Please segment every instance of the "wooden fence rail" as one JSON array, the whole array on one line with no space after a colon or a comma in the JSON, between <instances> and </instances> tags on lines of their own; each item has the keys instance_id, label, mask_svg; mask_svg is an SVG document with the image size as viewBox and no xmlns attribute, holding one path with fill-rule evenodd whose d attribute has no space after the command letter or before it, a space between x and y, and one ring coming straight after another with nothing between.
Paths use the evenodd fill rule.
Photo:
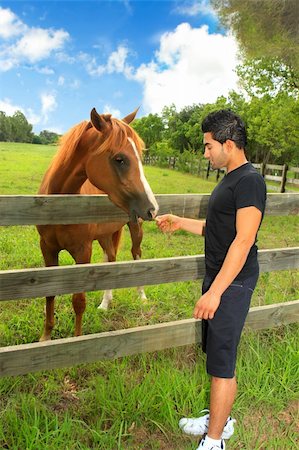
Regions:
<instances>
[{"instance_id":1,"label":"wooden fence rail","mask_svg":"<svg viewBox=\"0 0 299 450\"><path fill-rule=\"evenodd\" d=\"M54 267L0 271L0 301L8 300L65 294L69 293L131 287L141 285L151 285L194 280L204 278L204 255L189 256L153 259L148 259L133 261L93 264L82 264ZM290 248L259 250L260 271L267 272L299 268L299 247Z\"/></svg>"},{"instance_id":2,"label":"wooden fence rail","mask_svg":"<svg viewBox=\"0 0 299 450\"><path fill-rule=\"evenodd\" d=\"M4 196L0 196L0 225L18 225L51 224L95 223L121 220L128 221L128 215L111 203L106 195L94 195L90 196L74 195L53 195L49 196L43 195L35 196L23 195L17 196L8 195ZM186 217L197 218L202 218L206 217L208 201L211 194L161 194L156 196L159 206L159 214L170 212ZM277 194L268 194L266 210L266 215L295 215L299 214L299 193L295 193Z\"/></svg>"},{"instance_id":3,"label":"wooden fence rail","mask_svg":"<svg viewBox=\"0 0 299 450\"><path fill-rule=\"evenodd\" d=\"M0 377L12 375L19 375L39 371L59 368L94 362L147 352L155 351L192 344L201 343L201 320L188 319L178 321L138 327L122 330L106 332L71 338L0 348ZM251 308L246 321L246 328L262 329L289 324L299 320L299 300L283 303Z\"/></svg>"},{"instance_id":4,"label":"wooden fence rail","mask_svg":"<svg viewBox=\"0 0 299 450\"><path fill-rule=\"evenodd\" d=\"M206 159L199 158L195 155L190 154L188 160L183 156L171 156L167 157L151 156L147 155L144 159L144 163L150 165L162 165L172 169L176 169L194 174L208 179L212 172L216 174L216 182L225 172L222 170L212 171L209 163ZM299 168L295 167L290 167L286 164L282 165L275 164L253 163L253 166L259 170L266 180L279 182L279 186L271 186L272 189L282 193L286 192L286 183L299 186Z\"/></svg>"},{"instance_id":5,"label":"wooden fence rail","mask_svg":"<svg viewBox=\"0 0 299 450\"><path fill-rule=\"evenodd\" d=\"M31 298L49 295L144 285L158 284L199 279L204 276L204 255L154 259L125 262L79 265L19 270L0 271L0 301L24 298ZM68 366L139 353L158 350L201 342L201 329L199 320L189 319L179 321L78 337L45 342L0 348L0 376L17 375L31 372ZM63 223L61 224L96 222L111 220L127 220L128 216L110 203L106 196L67 196L0 196L0 225ZM246 325L256 330L299 321L299 300L250 309ZM156 195L162 213L171 212L189 217L205 217L209 195ZM262 272L299 268L299 247L263 250L259 251L259 261ZM269 194L266 213L273 215L299 214L299 194Z\"/></svg>"}]
</instances>

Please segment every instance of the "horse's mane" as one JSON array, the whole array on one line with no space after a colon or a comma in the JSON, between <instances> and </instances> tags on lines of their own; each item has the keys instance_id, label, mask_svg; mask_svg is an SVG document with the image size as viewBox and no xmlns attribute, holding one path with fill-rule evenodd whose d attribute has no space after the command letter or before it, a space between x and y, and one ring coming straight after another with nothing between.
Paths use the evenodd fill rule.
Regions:
<instances>
[{"instance_id":1,"label":"horse's mane","mask_svg":"<svg viewBox=\"0 0 299 450\"><path fill-rule=\"evenodd\" d=\"M48 179L59 167L60 167L66 164L68 160L72 157L82 136L88 128L92 127L89 121L83 121L73 127L67 132L59 139L59 148L51 163L46 175Z\"/></svg>"},{"instance_id":2,"label":"horse's mane","mask_svg":"<svg viewBox=\"0 0 299 450\"><path fill-rule=\"evenodd\" d=\"M128 138L131 138L135 144L138 152L141 157L144 147L144 142L134 130L134 129L124 122L115 118L111 118L112 130L108 137L102 144L99 148L97 152L102 152L109 151L122 148L127 142Z\"/></svg>"},{"instance_id":3,"label":"horse's mane","mask_svg":"<svg viewBox=\"0 0 299 450\"><path fill-rule=\"evenodd\" d=\"M92 123L88 121L83 121L73 127L59 139L59 149L54 157L46 175L47 179L51 178L52 174L54 174L58 168L66 164L72 157L83 135L88 129L92 128ZM112 151L123 147L127 143L127 139L130 138L134 141L139 154L141 157L144 147L144 143L135 131L129 125L122 121L115 118L111 118L112 130L109 135L100 146L97 151L100 153L107 151Z\"/></svg>"}]
</instances>

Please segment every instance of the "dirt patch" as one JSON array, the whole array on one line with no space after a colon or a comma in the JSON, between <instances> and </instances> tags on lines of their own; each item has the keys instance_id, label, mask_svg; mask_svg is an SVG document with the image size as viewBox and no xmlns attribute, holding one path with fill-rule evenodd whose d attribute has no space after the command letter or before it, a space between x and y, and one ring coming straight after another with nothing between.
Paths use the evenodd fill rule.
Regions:
<instances>
[{"instance_id":1,"label":"dirt patch","mask_svg":"<svg viewBox=\"0 0 299 450\"><path fill-rule=\"evenodd\" d=\"M77 396L78 388L78 387L75 382L71 380L67 375L64 379L62 388L61 393L61 398L59 402L55 405L53 406L53 410L56 412L63 412L69 409L70 406L78 403L79 401L79 397Z\"/></svg>"},{"instance_id":2,"label":"dirt patch","mask_svg":"<svg viewBox=\"0 0 299 450\"><path fill-rule=\"evenodd\" d=\"M124 449L127 450L176 450L185 448L190 440L183 437L179 440L174 436L170 434L168 435L163 433L162 431L156 430L152 432L147 429L143 427L141 427L132 430L132 439L126 444L124 444Z\"/></svg>"}]
</instances>

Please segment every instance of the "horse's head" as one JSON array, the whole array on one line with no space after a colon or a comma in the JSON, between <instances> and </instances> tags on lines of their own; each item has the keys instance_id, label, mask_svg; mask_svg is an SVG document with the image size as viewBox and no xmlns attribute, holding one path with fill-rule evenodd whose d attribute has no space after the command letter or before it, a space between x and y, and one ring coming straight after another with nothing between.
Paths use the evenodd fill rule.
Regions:
<instances>
[{"instance_id":1,"label":"horse's head","mask_svg":"<svg viewBox=\"0 0 299 450\"><path fill-rule=\"evenodd\" d=\"M154 218L158 211L158 205L151 189L145 177L141 160L143 143L137 134L129 125L134 119L137 112L132 113L121 120L114 119L108 114L98 114L94 108L91 112L91 121L92 127L87 134L90 142L85 142L85 146L90 145L91 150L85 165L86 174L91 183L106 193L112 202L127 212L132 220L136 220L138 216L145 220L150 220Z\"/></svg>"}]
</instances>

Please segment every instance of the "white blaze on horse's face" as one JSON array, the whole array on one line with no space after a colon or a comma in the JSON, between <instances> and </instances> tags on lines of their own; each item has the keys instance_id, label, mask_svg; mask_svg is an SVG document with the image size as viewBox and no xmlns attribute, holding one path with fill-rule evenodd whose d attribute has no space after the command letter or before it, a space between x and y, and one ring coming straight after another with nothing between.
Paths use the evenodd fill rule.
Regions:
<instances>
[{"instance_id":1,"label":"white blaze on horse's face","mask_svg":"<svg viewBox=\"0 0 299 450\"><path fill-rule=\"evenodd\" d=\"M151 188L145 176L143 169L142 163L140 157L133 139L128 137L128 140L132 146L133 149L138 163L139 172L140 176L140 180L144 188L145 193L149 202L153 205L152 214L152 218L156 217L159 207Z\"/></svg>"}]
</instances>

